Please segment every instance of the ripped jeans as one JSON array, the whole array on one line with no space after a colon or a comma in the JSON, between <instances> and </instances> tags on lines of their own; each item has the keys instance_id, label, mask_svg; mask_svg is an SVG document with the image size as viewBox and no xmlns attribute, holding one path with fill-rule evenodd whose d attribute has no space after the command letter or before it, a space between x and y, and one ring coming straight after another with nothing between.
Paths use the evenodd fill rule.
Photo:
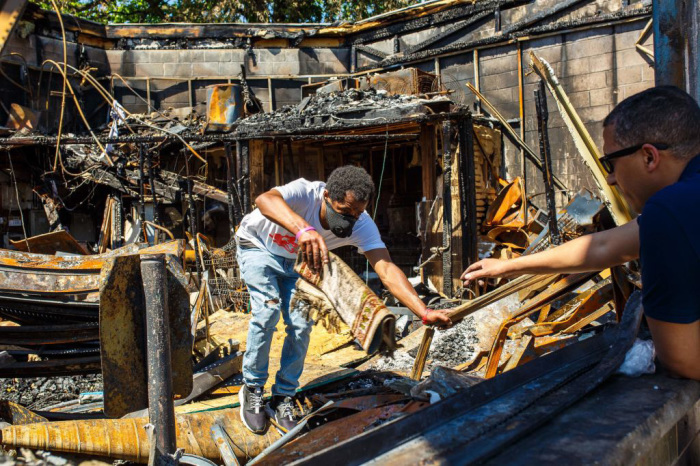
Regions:
<instances>
[{"instance_id":1,"label":"ripped jeans","mask_svg":"<svg viewBox=\"0 0 700 466\"><path fill-rule=\"evenodd\" d=\"M242 277L247 285L251 301L251 314L242 371L245 384L251 387L263 387L268 379L269 356L273 336L281 314L286 326L286 334L283 345L280 366L272 390L272 395L293 396L299 385L299 378L303 370L305 357L308 349L313 321L308 321L298 312L290 312L289 305L295 289L295 283L299 275L293 270L295 259L288 259L255 247L248 248L239 246L237 255Z\"/></svg>"}]
</instances>

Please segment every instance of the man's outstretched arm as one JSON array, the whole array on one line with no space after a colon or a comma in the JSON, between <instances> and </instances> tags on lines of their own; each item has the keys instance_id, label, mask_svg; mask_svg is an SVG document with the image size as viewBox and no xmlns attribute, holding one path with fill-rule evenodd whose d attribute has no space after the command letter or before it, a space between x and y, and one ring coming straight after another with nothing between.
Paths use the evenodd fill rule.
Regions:
<instances>
[{"instance_id":1,"label":"man's outstretched arm","mask_svg":"<svg viewBox=\"0 0 700 466\"><path fill-rule=\"evenodd\" d=\"M443 327L448 326L452 323L444 311L434 310L429 310L419 297L415 290L399 267L394 264L387 249L385 247L364 252L366 257L379 276L382 282L393 296L412 311L416 315L422 319L425 318L426 322Z\"/></svg>"},{"instance_id":2,"label":"man's outstretched arm","mask_svg":"<svg viewBox=\"0 0 700 466\"><path fill-rule=\"evenodd\" d=\"M466 285L476 279L502 277L506 278L526 274L570 273L601 270L639 258L639 229L637 221L633 220L622 226L581 237L554 248L535 254L529 255L506 261L497 259L485 259L475 263L465 270L461 277Z\"/></svg>"}]
</instances>

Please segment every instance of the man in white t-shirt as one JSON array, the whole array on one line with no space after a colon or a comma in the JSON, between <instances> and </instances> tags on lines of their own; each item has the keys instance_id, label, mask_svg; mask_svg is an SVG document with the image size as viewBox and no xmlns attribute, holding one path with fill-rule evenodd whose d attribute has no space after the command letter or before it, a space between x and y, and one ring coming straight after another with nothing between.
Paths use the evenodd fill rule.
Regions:
<instances>
[{"instance_id":1,"label":"man in white t-shirt","mask_svg":"<svg viewBox=\"0 0 700 466\"><path fill-rule=\"evenodd\" d=\"M374 222L365 210L374 191L374 184L366 170L353 166L344 166L333 171L325 183L300 179L266 192L256 199L257 209L244 217L236 234L239 266L250 293L252 313L243 364L244 386L239 393L242 421L252 431L258 433L265 431L268 415L287 430L295 426L293 399L304 364L312 324L299 313L290 312L289 305L298 274L293 270L298 250L312 269L319 269L329 261L328 250L352 244L366 257L388 290L428 325L449 326L450 321L445 312L427 309L401 270L393 263ZM267 380L270 344L281 313L287 329L281 357L281 366L272 389L273 400L267 407L263 406L263 388Z\"/></svg>"}]
</instances>

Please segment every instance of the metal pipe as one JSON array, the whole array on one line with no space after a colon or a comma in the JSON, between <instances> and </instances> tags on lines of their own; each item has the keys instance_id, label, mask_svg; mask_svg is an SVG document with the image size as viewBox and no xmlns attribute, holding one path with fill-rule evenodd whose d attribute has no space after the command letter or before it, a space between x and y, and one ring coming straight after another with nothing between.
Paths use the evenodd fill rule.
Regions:
<instances>
[{"instance_id":1,"label":"metal pipe","mask_svg":"<svg viewBox=\"0 0 700 466\"><path fill-rule=\"evenodd\" d=\"M543 162L543 175L547 204L547 208L549 212L549 233L552 246L562 244L562 240L558 225L555 197L555 190L553 182L551 154L548 136L548 114L545 85L544 80L540 80L539 85L539 89L534 90L539 137L540 152Z\"/></svg>"},{"instance_id":2,"label":"metal pipe","mask_svg":"<svg viewBox=\"0 0 700 466\"><path fill-rule=\"evenodd\" d=\"M682 89L686 89L685 70L685 55L687 45L683 28L683 0L652 0L652 6L654 41L655 73L655 85L673 85Z\"/></svg>"},{"instance_id":3,"label":"metal pipe","mask_svg":"<svg viewBox=\"0 0 700 466\"><path fill-rule=\"evenodd\" d=\"M164 255L141 255L140 265L145 298L147 359L149 422L155 426L154 436L155 442L155 457L150 459L149 464L168 464L168 457L176 452L176 438L172 378L168 309L168 299L166 287L166 276Z\"/></svg>"}]
</instances>

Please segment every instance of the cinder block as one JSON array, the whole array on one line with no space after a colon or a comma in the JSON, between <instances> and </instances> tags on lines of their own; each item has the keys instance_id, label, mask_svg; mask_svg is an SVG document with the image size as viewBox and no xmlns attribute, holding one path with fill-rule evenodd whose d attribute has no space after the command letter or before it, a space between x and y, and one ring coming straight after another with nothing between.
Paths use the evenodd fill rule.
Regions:
<instances>
[{"instance_id":1,"label":"cinder block","mask_svg":"<svg viewBox=\"0 0 700 466\"><path fill-rule=\"evenodd\" d=\"M637 83L627 85L620 86L620 90L622 94L622 99L624 99L654 86L654 82L641 82Z\"/></svg>"},{"instance_id":2,"label":"cinder block","mask_svg":"<svg viewBox=\"0 0 700 466\"><path fill-rule=\"evenodd\" d=\"M632 49L627 49L618 51L615 55L615 64L616 68L621 68L633 66L638 65L642 65L649 64L645 55L640 51L635 48L630 48Z\"/></svg>"},{"instance_id":3,"label":"cinder block","mask_svg":"<svg viewBox=\"0 0 700 466\"><path fill-rule=\"evenodd\" d=\"M164 76L164 65L161 63L134 63L134 75L137 77Z\"/></svg>"},{"instance_id":4,"label":"cinder block","mask_svg":"<svg viewBox=\"0 0 700 466\"><path fill-rule=\"evenodd\" d=\"M617 102L616 98L617 92L612 87L608 87L608 88L592 90L589 92L590 102L590 106L611 105L615 105Z\"/></svg>"},{"instance_id":5,"label":"cinder block","mask_svg":"<svg viewBox=\"0 0 700 466\"><path fill-rule=\"evenodd\" d=\"M221 62L219 65L219 71L221 76L229 77L231 78L238 77L241 71L241 65L244 63L241 61L231 61L227 62Z\"/></svg>"},{"instance_id":6,"label":"cinder block","mask_svg":"<svg viewBox=\"0 0 700 466\"><path fill-rule=\"evenodd\" d=\"M195 77L220 76L219 62L196 62L192 64L192 75Z\"/></svg>"},{"instance_id":7,"label":"cinder block","mask_svg":"<svg viewBox=\"0 0 700 466\"><path fill-rule=\"evenodd\" d=\"M588 107L591 105L590 100L590 95L589 91L582 91L580 92L576 92L568 94L569 99L573 106L577 109Z\"/></svg>"},{"instance_id":8,"label":"cinder block","mask_svg":"<svg viewBox=\"0 0 700 466\"><path fill-rule=\"evenodd\" d=\"M147 56L150 63L176 63L178 59L179 51L177 50L152 50L148 52Z\"/></svg>"},{"instance_id":9,"label":"cinder block","mask_svg":"<svg viewBox=\"0 0 700 466\"><path fill-rule=\"evenodd\" d=\"M615 27L615 34L614 36L616 49L619 50L629 48L634 48L637 41L648 19L643 19L645 20L637 22L632 25L626 26L621 25Z\"/></svg>"},{"instance_id":10,"label":"cinder block","mask_svg":"<svg viewBox=\"0 0 700 466\"><path fill-rule=\"evenodd\" d=\"M193 76L193 65L188 63L182 63L173 62L169 63L163 63L164 71L164 76L171 77L179 77L188 78Z\"/></svg>"},{"instance_id":11,"label":"cinder block","mask_svg":"<svg viewBox=\"0 0 700 466\"><path fill-rule=\"evenodd\" d=\"M590 67L589 72L605 71L613 69L614 64L613 55L612 53L602 53L588 58Z\"/></svg>"},{"instance_id":12,"label":"cinder block","mask_svg":"<svg viewBox=\"0 0 700 466\"><path fill-rule=\"evenodd\" d=\"M503 89L508 88L518 87L518 74L516 70L490 76L481 76L480 83L482 90Z\"/></svg>"},{"instance_id":13,"label":"cinder block","mask_svg":"<svg viewBox=\"0 0 700 466\"><path fill-rule=\"evenodd\" d=\"M487 76L500 74L513 71L517 72L517 57L515 53L495 58L487 58L480 56L479 59L479 68L482 76Z\"/></svg>"},{"instance_id":14,"label":"cinder block","mask_svg":"<svg viewBox=\"0 0 700 466\"><path fill-rule=\"evenodd\" d=\"M216 49L212 50L205 50L203 53L203 62L226 62L230 61L232 56L232 52L227 49Z\"/></svg>"},{"instance_id":15,"label":"cinder block","mask_svg":"<svg viewBox=\"0 0 700 466\"><path fill-rule=\"evenodd\" d=\"M571 76L575 76L588 74L591 72L590 65L590 61L589 57L584 57L584 58L568 60L561 62L561 77Z\"/></svg>"},{"instance_id":16,"label":"cinder block","mask_svg":"<svg viewBox=\"0 0 700 466\"><path fill-rule=\"evenodd\" d=\"M130 53L130 58L132 63L138 64L142 64L151 63L151 57L150 55L151 51L147 50L131 50Z\"/></svg>"},{"instance_id":17,"label":"cinder block","mask_svg":"<svg viewBox=\"0 0 700 466\"><path fill-rule=\"evenodd\" d=\"M599 55L603 51L613 50L612 46L613 44L611 35L604 35L602 31L609 29L605 28L601 30L596 29L597 36L579 40L572 40L566 43L566 55L567 59L575 59ZM573 34L567 38L572 39Z\"/></svg>"},{"instance_id":18,"label":"cinder block","mask_svg":"<svg viewBox=\"0 0 700 466\"><path fill-rule=\"evenodd\" d=\"M617 70L617 74L616 79L618 85L621 85L637 83L642 81L642 65L637 65L637 66L621 68Z\"/></svg>"},{"instance_id":19,"label":"cinder block","mask_svg":"<svg viewBox=\"0 0 700 466\"><path fill-rule=\"evenodd\" d=\"M579 115L583 122L591 122L598 123L602 122L611 110L611 105L601 105L599 106L593 106L585 108L579 109Z\"/></svg>"},{"instance_id":20,"label":"cinder block","mask_svg":"<svg viewBox=\"0 0 700 466\"><path fill-rule=\"evenodd\" d=\"M591 73L568 78L562 78L560 80L567 93L572 93L587 90L606 88L608 85L607 72L597 72L595 73Z\"/></svg>"}]
</instances>

